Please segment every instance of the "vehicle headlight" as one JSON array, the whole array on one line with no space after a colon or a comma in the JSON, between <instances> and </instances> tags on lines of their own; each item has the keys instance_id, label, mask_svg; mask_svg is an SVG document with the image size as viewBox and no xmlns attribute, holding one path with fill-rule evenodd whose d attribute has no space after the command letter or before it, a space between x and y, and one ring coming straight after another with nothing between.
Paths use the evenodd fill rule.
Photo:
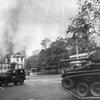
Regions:
<instances>
[{"instance_id":1,"label":"vehicle headlight","mask_svg":"<svg viewBox=\"0 0 100 100\"><path fill-rule=\"evenodd\" d=\"M22 69L20 72L23 73Z\"/></svg>"},{"instance_id":2,"label":"vehicle headlight","mask_svg":"<svg viewBox=\"0 0 100 100\"><path fill-rule=\"evenodd\" d=\"M12 72L15 73L15 71Z\"/></svg>"},{"instance_id":3,"label":"vehicle headlight","mask_svg":"<svg viewBox=\"0 0 100 100\"><path fill-rule=\"evenodd\" d=\"M13 79L17 77L15 76L12 77Z\"/></svg>"}]
</instances>

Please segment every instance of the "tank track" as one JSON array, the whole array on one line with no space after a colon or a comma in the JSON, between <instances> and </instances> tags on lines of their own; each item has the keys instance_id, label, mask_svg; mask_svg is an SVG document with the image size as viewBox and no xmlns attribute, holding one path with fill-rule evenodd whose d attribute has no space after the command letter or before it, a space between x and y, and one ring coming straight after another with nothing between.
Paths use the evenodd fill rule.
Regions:
<instances>
[{"instance_id":1,"label":"tank track","mask_svg":"<svg viewBox=\"0 0 100 100\"><path fill-rule=\"evenodd\" d=\"M100 96L98 97L92 97L94 96L86 97L81 97L75 93L75 92L70 89L65 88L62 84L61 82L61 85L62 89L69 93L70 94L78 98L78 99L85 100L89 99L87 100L96 99L100 100Z\"/></svg>"}]
</instances>

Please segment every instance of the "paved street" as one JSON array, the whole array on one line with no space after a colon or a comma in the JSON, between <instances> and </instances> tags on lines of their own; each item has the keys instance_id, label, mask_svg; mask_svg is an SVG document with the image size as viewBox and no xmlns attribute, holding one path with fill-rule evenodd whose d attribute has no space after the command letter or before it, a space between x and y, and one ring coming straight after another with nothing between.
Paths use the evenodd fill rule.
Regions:
<instances>
[{"instance_id":1,"label":"paved street","mask_svg":"<svg viewBox=\"0 0 100 100\"><path fill-rule=\"evenodd\" d=\"M72 96L64 92L60 87L60 81L61 79L59 75L53 75L55 76L51 75L47 76L48 75L44 75L42 76L31 76L27 77L27 80L25 81L25 85L14 86L10 86L5 88L0 88L0 100L80 100L76 98L75 98Z\"/></svg>"}]
</instances>

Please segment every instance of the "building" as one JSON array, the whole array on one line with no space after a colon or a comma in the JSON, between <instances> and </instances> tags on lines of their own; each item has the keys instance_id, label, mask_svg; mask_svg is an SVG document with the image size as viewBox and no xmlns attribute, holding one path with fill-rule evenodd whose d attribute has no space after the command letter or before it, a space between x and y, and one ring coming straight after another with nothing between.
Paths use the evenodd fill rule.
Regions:
<instances>
[{"instance_id":1,"label":"building","mask_svg":"<svg viewBox=\"0 0 100 100\"><path fill-rule=\"evenodd\" d=\"M25 62L25 56L20 53L15 53L17 54L9 55L8 57L8 55L1 60L0 63L0 73L8 71L10 69L17 69L24 68Z\"/></svg>"},{"instance_id":2,"label":"building","mask_svg":"<svg viewBox=\"0 0 100 100\"><path fill-rule=\"evenodd\" d=\"M25 59L24 55L20 54L21 53L17 53L13 55L11 55L9 59L10 59L10 64L16 63L15 64L15 69L24 68L25 60Z\"/></svg>"}]
</instances>

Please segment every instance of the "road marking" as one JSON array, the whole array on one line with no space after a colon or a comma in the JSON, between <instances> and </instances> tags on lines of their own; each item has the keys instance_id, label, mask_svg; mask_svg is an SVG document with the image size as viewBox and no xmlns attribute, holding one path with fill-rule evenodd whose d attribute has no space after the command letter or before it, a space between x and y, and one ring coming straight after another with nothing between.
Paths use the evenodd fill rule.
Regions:
<instances>
[{"instance_id":1,"label":"road marking","mask_svg":"<svg viewBox=\"0 0 100 100\"><path fill-rule=\"evenodd\" d=\"M0 87L0 89L4 89L6 88Z\"/></svg>"}]
</instances>

